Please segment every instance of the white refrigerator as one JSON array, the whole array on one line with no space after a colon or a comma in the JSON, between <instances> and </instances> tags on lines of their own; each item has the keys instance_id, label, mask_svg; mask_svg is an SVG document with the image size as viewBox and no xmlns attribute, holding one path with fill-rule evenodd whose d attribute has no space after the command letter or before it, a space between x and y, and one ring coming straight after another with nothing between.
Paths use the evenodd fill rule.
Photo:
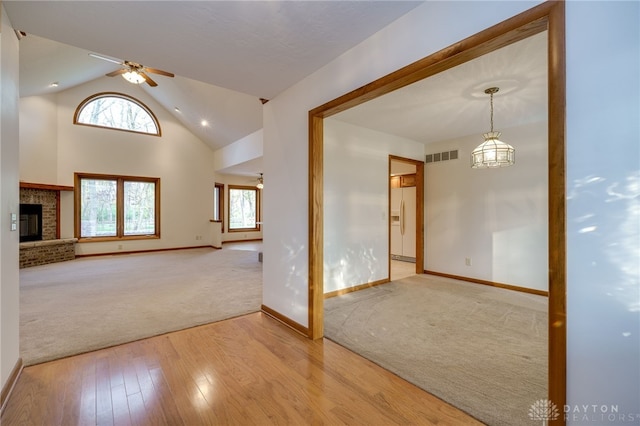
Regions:
<instances>
[{"instance_id":1,"label":"white refrigerator","mask_svg":"<svg viewBox=\"0 0 640 426\"><path fill-rule=\"evenodd\" d=\"M416 254L416 186L411 187L391 188L391 257L394 259L415 262Z\"/></svg>"}]
</instances>

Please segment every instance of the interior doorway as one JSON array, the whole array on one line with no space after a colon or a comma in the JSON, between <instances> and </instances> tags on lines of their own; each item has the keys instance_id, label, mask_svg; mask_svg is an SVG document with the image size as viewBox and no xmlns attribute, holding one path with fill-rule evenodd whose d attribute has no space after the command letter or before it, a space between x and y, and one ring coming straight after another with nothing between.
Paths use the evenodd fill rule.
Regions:
<instances>
[{"instance_id":1,"label":"interior doorway","mask_svg":"<svg viewBox=\"0 0 640 426\"><path fill-rule=\"evenodd\" d=\"M565 217L566 207L565 180L565 130L564 126L566 93L565 80L565 22L563 2L546 2L405 67L376 81L309 111L309 315L308 337L315 339L323 337L323 227L323 120L337 113L441 72L510 44L547 30L549 39L548 46L548 165L549 267L548 286L549 290L548 329L548 377L549 399L561 407L566 403L566 240Z\"/></svg>"},{"instance_id":2,"label":"interior doorway","mask_svg":"<svg viewBox=\"0 0 640 426\"><path fill-rule=\"evenodd\" d=\"M424 269L424 224L424 163L411 159L393 156L389 156L389 277L391 281L422 273Z\"/></svg>"}]
</instances>

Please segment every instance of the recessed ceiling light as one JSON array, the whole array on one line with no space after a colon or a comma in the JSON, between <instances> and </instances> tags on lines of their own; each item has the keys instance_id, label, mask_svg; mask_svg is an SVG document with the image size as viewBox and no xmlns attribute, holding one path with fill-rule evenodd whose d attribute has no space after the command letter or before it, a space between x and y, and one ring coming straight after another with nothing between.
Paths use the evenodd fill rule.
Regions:
<instances>
[{"instance_id":1,"label":"recessed ceiling light","mask_svg":"<svg viewBox=\"0 0 640 426\"><path fill-rule=\"evenodd\" d=\"M174 107L174 109L176 112L180 112L180 109L178 107Z\"/></svg>"},{"instance_id":2,"label":"recessed ceiling light","mask_svg":"<svg viewBox=\"0 0 640 426\"><path fill-rule=\"evenodd\" d=\"M50 83L49 87L58 87L59 85L59 83L57 82L53 82L51 83Z\"/></svg>"},{"instance_id":3,"label":"recessed ceiling light","mask_svg":"<svg viewBox=\"0 0 640 426\"><path fill-rule=\"evenodd\" d=\"M209 124L206 120L202 120L200 124L201 124L201 126L205 127L209 125Z\"/></svg>"}]
</instances>

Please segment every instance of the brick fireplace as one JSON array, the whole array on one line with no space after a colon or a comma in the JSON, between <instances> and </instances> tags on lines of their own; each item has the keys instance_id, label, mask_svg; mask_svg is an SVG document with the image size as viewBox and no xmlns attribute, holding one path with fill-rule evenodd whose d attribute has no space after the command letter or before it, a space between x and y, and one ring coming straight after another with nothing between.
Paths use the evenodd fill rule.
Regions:
<instances>
[{"instance_id":1,"label":"brick fireplace","mask_svg":"<svg viewBox=\"0 0 640 426\"><path fill-rule=\"evenodd\" d=\"M39 211L37 206L41 206L41 237L21 238L24 240L29 239L33 241L25 241L20 243L20 268L23 268L75 259L75 244L78 239L72 238L60 239L60 191L73 191L73 187L20 182L21 220L30 220L24 212ZM20 227L24 228L27 225L23 222Z\"/></svg>"}]
</instances>

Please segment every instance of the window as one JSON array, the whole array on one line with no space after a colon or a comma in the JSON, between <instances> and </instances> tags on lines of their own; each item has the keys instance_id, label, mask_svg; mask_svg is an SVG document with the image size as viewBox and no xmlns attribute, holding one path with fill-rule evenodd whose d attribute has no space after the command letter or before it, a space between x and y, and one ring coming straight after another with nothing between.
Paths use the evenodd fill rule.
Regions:
<instances>
[{"instance_id":1,"label":"window","mask_svg":"<svg viewBox=\"0 0 640 426\"><path fill-rule=\"evenodd\" d=\"M224 195L223 197L224 189L224 184L219 183L215 183L213 195L213 220L221 222L223 221Z\"/></svg>"},{"instance_id":2,"label":"window","mask_svg":"<svg viewBox=\"0 0 640 426\"><path fill-rule=\"evenodd\" d=\"M141 102L129 96L119 93L100 93L91 96L83 101L78 107L74 116L74 124L108 128L160 136L161 134L159 124L153 113Z\"/></svg>"},{"instance_id":3,"label":"window","mask_svg":"<svg viewBox=\"0 0 640 426\"><path fill-rule=\"evenodd\" d=\"M75 173L75 235L79 240L88 239L102 241L120 239L160 238L159 214L160 198L160 178L136 177Z\"/></svg>"},{"instance_id":4,"label":"window","mask_svg":"<svg viewBox=\"0 0 640 426\"><path fill-rule=\"evenodd\" d=\"M228 228L229 232L240 231L260 231L259 220L259 192L256 187L248 186L237 186L229 185Z\"/></svg>"}]
</instances>

